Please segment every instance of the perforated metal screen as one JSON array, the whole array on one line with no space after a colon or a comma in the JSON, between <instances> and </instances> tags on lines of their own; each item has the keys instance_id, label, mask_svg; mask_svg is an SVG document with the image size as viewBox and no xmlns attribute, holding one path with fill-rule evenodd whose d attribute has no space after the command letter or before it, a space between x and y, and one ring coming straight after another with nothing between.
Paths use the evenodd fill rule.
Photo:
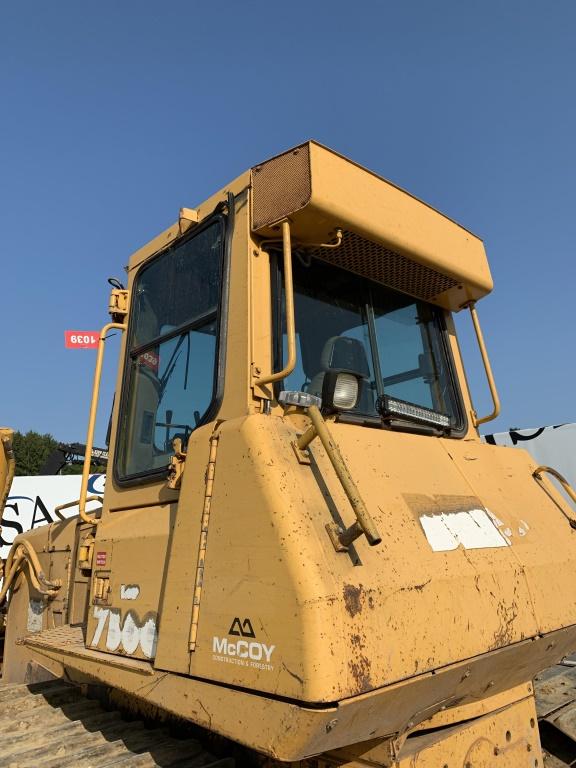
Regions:
<instances>
[{"instance_id":1,"label":"perforated metal screen","mask_svg":"<svg viewBox=\"0 0 576 768\"><path fill-rule=\"evenodd\" d=\"M457 281L428 267L415 262L392 250L364 238L356 233L345 230L341 246L333 249L319 248L308 251L314 256L337 266L424 300L430 300L442 293L458 285Z\"/></svg>"},{"instance_id":2,"label":"perforated metal screen","mask_svg":"<svg viewBox=\"0 0 576 768\"><path fill-rule=\"evenodd\" d=\"M306 252L332 264L424 300L431 300L459 284L456 280L378 243L371 241L352 231L344 231L342 245L335 249L315 248ZM256 231L295 213L306 206L310 200L312 192L310 157L310 144L305 144L276 157L252 169L252 229Z\"/></svg>"},{"instance_id":3,"label":"perforated metal screen","mask_svg":"<svg viewBox=\"0 0 576 768\"><path fill-rule=\"evenodd\" d=\"M309 202L311 194L310 156L309 145L305 144L252 169L252 186L253 190L252 201L252 229L257 230L261 227L271 224L288 215L302 208Z\"/></svg>"}]
</instances>

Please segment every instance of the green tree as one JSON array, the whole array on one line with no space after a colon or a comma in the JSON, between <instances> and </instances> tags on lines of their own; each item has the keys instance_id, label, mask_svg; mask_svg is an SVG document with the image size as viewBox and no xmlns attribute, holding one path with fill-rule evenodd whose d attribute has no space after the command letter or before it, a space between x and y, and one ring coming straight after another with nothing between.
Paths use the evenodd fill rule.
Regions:
<instances>
[{"instance_id":1,"label":"green tree","mask_svg":"<svg viewBox=\"0 0 576 768\"><path fill-rule=\"evenodd\" d=\"M83 464L66 464L62 469L60 473L62 475L81 475L83 471ZM90 469L90 474L106 474L106 467L101 465L91 464Z\"/></svg>"},{"instance_id":2,"label":"green tree","mask_svg":"<svg viewBox=\"0 0 576 768\"><path fill-rule=\"evenodd\" d=\"M13 445L16 462L16 475L23 476L38 475L41 469L50 453L56 449L58 445L57 441L49 434L42 435L34 431L30 431L25 434L19 432L15 432L13 441Z\"/></svg>"}]
</instances>

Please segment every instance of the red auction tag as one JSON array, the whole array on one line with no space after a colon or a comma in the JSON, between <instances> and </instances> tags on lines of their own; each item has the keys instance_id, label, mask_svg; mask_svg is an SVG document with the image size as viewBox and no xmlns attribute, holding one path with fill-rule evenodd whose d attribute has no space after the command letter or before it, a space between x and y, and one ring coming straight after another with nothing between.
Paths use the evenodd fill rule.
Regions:
<instances>
[{"instance_id":1,"label":"red auction tag","mask_svg":"<svg viewBox=\"0 0 576 768\"><path fill-rule=\"evenodd\" d=\"M98 348L99 342L99 331L77 331L69 330L65 332L65 347L69 349L87 349Z\"/></svg>"},{"instance_id":2,"label":"red auction tag","mask_svg":"<svg viewBox=\"0 0 576 768\"><path fill-rule=\"evenodd\" d=\"M157 374L159 369L159 357L153 350L149 350L141 354L138 359L140 365L148 368Z\"/></svg>"}]
</instances>

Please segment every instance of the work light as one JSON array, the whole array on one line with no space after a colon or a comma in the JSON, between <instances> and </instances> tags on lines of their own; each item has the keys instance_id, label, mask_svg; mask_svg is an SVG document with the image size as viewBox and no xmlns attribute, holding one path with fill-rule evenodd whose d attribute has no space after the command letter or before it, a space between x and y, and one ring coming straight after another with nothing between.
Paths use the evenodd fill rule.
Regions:
<instances>
[{"instance_id":1,"label":"work light","mask_svg":"<svg viewBox=\"0 0 576 768\"><path fill-rule=\"evenodd\" d=\"M351 410L355 407L359 399L361 388L361 378L353 373L340 371L330 370L324 374L322 390L322 401L323 409L328 411Z\"/></svg>"},{"instance_id":2,"label":"work light","mask_svg":"<svg viewBox=\"0 0 576 768\"><path fill-rule=\"evenodd\" d=\"M450 418L446 415L432 410L425 407L416 405L400 399L384 395L378 398L376 406L385 421L394 418L403 418L425 424L429 424L437 426L441 428L446 428L450 426Z\"/></svg>"}]
</instances>

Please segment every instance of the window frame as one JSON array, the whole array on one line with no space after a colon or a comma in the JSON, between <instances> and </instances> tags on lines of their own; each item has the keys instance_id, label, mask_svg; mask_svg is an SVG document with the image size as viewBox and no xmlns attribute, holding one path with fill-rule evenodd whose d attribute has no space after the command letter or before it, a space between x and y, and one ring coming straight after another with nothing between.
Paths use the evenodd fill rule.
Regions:
<instances>
[{"instance_id":1,"label":"window frame","mask_svg":"<svg viewBox=\"0 0 576 768\"><path fill-rule=\"evenodd\" d=\"M200 427L213 421L219 410L223 399L225 378L225 358L227 335L231 240L234 223L234 198L230 193L227 205L227 214L222 211L223 205L218 206L214 213L190 231L172 241L170 245L143 262L138 268L132 282L132 291L137 284L142 272L152 264L167 255L170 251L185 245L209 227L218 222L222 239L220 250L220 281L219 298L215 310L194 316L187 322L138 346L128 347L134 331L135 313L130 311L124 356L121 395L119 406L114 446L113 479L116 485L125 488L161 482L167 478L168 466L128 475L121 475L119 466L123 432L128 410L128 401L133 380L132 361L135 356L152 347L208 323L211 317L215 319L217 329L212 394L211 401L202 417L191 433Z\"/></svg>"},{"instance_id":2,"label":"window frame","mask_svg":"<svg viewBox=\"0 0 576 768\"><path fill-rule=\"evenodd\" d=\"M455 404L459 418L459 425L446 432L430 427L406 421L405 425L386 424L379 415L369 415L343 411L335 414L335 420L340 422L381 428L395 431L412 432L425 435L447 437L453 439L462 439L467 435L469 423L449 337L446 321L446 311L440 307L415 297L410 296L415 301L419 301L432 307L435 315L435 320L439 333L439 341L446 359L448 377L455 396ZM283 369L282 325L283 277L279 251L270 253L271 260L272 323L273 327L272 352L275 370ZM274 383L274 394L277 399L284 386L284 379ZM371 346L377 342L371 337L375 329L372 322L367 320ZM317 260L330 268L343 270L338 266ZM366 277L358 275L369 284L381 285ZM370 309L373 316L374 302L370 293ZM383 284L388 289L407 296L409 295ZM370 349L373 357L374 350Z\"/></svg>"}]
</instances>

